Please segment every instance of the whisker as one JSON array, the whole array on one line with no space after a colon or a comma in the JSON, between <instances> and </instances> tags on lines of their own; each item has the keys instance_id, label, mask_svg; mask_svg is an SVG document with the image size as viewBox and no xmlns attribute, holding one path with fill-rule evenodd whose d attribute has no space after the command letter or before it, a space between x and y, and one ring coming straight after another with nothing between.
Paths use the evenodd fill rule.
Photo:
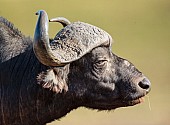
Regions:
<instances>
[{"instance_id":1,"label":"whisker","mask_svg":"<svg viewBox=\"0 0 170 125\"><path fill-rule=\"evenodd\" d=\"M125 99L131 94L129 93L123 98Z\"/></svg>"},{"instance_id":2,"label":"whisker","mask_svg":"<svg viewBox=\"0 0 170 125\"><path fill-rule=\"evenodd\" d=\"M151 105L150 100L148 95L146 95L148 101L148 105L151 112Z\"/></svg>"}]
</instances>

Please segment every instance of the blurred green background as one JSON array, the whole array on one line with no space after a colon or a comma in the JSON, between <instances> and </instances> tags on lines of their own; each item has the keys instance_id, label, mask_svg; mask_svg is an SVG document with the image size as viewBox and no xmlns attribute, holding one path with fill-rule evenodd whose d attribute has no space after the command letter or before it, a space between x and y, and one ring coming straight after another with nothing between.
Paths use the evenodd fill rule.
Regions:
<instances>
[{"instance_id":1,"label":"blurred green background","mask_svg":"<svg viewBox=\"0 0 170 125\"><path fill-rule=\"evenodd\" d=\"M69 113L66 117L62 118L58 121L53 122L47 125L87 125L170 125L170 85L169 81L170 75L170 0L73 0L4 0L0 0L0 15L6 18L15 24L15 26L25 34L33 37L37 16L35 16L35 11L42 9L46 10L50 18L61 16L68 18L71 22L78 21L83 21L97 26L107 31L112 36L115 41L113 45L113 52L120 56L129 60L145 74L149 78L152 83L152 89L148 96L151 104L151 110L150 110L147 97L145 97L145 103L132 107L116 109L115 111L106 111L98 112L95 110L91 110L83 108L80 108ZM61 25L54 23L50 23L50 37L53 37L61 29Z\"/></svg>"}]
</instances>

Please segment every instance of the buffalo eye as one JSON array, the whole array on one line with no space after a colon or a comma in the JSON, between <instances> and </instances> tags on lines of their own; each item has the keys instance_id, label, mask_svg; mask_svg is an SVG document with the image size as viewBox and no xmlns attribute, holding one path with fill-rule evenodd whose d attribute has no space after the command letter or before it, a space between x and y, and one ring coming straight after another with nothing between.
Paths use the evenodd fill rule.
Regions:
<instances>
[{"instance_id":1,"label":"buffalo eye","mask_svg":"<svg viewBox=\"0 0 170 125\"><path fill-rule=\"evenodd\" d=\"M104 67L106 65L107 61L108 60L99 60L95 62L94 65L96 65L98 67Z\"/></svg>"},{"instance_id":2,"label":"buffalo eye","mask_svg":"<svg viewBox=\"0 0 170 125\"><path fill-rule=\"evenodd\" d=\"M93 68L96 72L100 73L104 73L102 72L105 71L107 64L108 60L101 59L96 61L93 63Z\"/></svg>"}]
</instances>

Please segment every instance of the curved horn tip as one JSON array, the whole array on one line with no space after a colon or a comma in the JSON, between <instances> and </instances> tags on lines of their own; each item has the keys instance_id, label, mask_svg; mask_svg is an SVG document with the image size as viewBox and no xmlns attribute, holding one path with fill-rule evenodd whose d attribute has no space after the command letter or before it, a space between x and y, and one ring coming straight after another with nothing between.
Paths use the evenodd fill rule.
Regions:
<instances>
[{"instance_id":1,"label":"curved horn tip","mask_svg":"<svg viewBox=\"0 0 170 125\"><path fill-rule=\"evenodd\" d=\"M38 10L35 14L35 15L39 15L44 12L45 13L47 12L44 10Z\"/></svg>"},{"instance_id":2,"label":"curved horn tip","mask_svg":"<svg viewBox=\"0 0 170 125\"><path fill-rule=\"evenodd\" d=\"M55 17L57 18L53 18L48 21L51 22L57 22L61 23L64 27L72 23L67 19L63 17Z\"/></svg>"}]
</instances>

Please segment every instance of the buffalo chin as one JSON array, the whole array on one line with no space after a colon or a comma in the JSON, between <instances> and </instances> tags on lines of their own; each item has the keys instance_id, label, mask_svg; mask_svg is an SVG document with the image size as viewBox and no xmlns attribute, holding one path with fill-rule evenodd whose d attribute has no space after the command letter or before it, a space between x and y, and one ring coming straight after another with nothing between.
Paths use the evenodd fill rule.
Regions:
<instances>
[{"instance_id":1,"label":"buffalo chin","mask_svg":"<svg viewBox=\"0 0 170 125\"><path fill-rule=\"evenodd\" d=\"M102 103L97 101L92 103L92 104L85 105L85 107L92 109L96 109L100 111L105 110L113 110L118 108L123 107L133 106L144 102L145 101L144 96L146 95L142 96L129 100L124 101L120 101L121 99L114 100L113 102L109 102L108 104L108 102L104 103L104 102Z\"/></svg>"}]
</instances>

